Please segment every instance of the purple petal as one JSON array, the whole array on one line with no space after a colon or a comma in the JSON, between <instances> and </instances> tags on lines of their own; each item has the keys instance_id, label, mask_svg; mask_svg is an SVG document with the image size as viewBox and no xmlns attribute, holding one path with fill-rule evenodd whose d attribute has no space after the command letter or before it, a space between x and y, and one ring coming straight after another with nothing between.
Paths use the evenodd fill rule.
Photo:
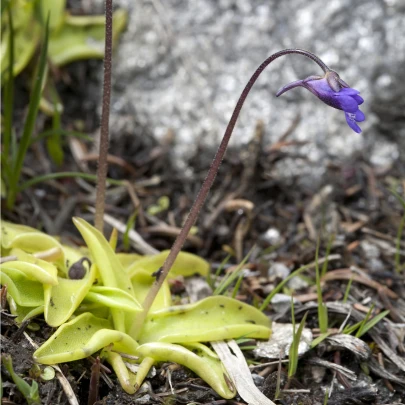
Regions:
<instances>
[{"instance_id":1,"label":"purple petal","mask_svg":"<svg viewBox=\"0 0 405 405\"><path fill-rule=\"evenodd\" d=\"M363 112L360 110L358 110L355 114L355 118L354 118L356 122L363 122L365 120L365 116Z\"/></svg>"},{"instance_id":2,"label":"purple petal","mask_svg":"<svg viewBox=\"0 0 405 405\"><path fill-rule=\"evenodd\" d=\"M360 127L359 127L355 121L355 114L347 113L345 113L347 123L356 133L360 133L362 132Z\"/></svg>"},{"instance_id":3,"label":"purple petal","mask_svg":"<svg viewBox=\"0 0 405 405\"><path fill-rule=\"evenodd\" d=\"M331 88L328 82L325 78L321 78L323 79L308 80L304 80L304 86L314 94L318 96L322 95L333 94L335 93Z\"/></svg>"},{"instance_id":4,"label":"purple petal","mask_svg":"<svg viewBox=\"0 0 405 405\"><path fill-rule=\"evenodd\" d=\"M353 95L352 98L354 98L358 104L359 105L363 104L364 100L361 96L356 94L357 95Z\"/></svg>"},{"instance_id":5,"label":"purple petal","mask_svg":"<svg viewBox=\"0 0 405 405\"><path fill-rule=\"evenodd\" d=\"M346 112L351 113L355 113L358 109L358 104L356 100L351 96L346 95L342 95L344 89L343 88L340 92L335 94L334 96L340 106L341 109Z\"/></svg>"},{"instance_id":6,"label":"purple petal","mask_svg":"<svg viewBox=\"0 0 405 405\"><path fill-rule=\"evenodd\" d=\"M276 94L277 98L278 97L287 91L296 87L302 86L304 81L305 80L300 80L289 83L280 89L278 91Z\"/></svg>"},{"instance_id":7,"label":"purple petal","mask_svg":"<svg viewBox=\"0 0 405 405\"><path fill-rule=\"evenodd\" d=\"M339 94L349 95L353 96L358 94L360 93L359 91L352 88L342 88L339 92Z\"/></svg>"}]
</instances>

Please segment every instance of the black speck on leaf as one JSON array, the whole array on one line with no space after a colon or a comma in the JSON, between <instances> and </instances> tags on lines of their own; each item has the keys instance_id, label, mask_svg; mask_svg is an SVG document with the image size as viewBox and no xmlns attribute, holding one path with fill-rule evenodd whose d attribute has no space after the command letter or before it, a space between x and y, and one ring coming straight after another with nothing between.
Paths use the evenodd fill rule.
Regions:
<instances>
[{"instance_id":1,"label":"black speck on leaf","mask_svg":"<svg viewBox=\"0 0 405 405\"><path fill-rule=\"evenodd\" d=\"M89 268L91 267L91 263L89 259L85 257L83 257L78 261L72 264L68 271L68 275L70 279L74 280L78 280L83 279L86 275L87 271L85 266L83 265L86 261Z\"/></svg>"}]
</instances>

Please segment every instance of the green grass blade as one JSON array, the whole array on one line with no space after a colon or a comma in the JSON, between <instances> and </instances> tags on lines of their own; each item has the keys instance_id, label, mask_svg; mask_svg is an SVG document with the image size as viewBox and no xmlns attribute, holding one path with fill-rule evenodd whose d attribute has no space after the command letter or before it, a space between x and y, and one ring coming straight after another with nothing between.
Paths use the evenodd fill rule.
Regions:
<instances>
[{"instance_id":1,"label":"green grass blade","mask_svg":"<svg viewBox=\"0 0 405 405\"><path fill-rule=\"evenodd\" d=\"M334 235L332 234L329 239L328 242L326 250L326 254L324 263L323 264L321 274L321 278L326 274L328 265L328 259L334 239Z\"/></svg>"},{"instance_id":2,"label":"green grass blade","mask_svg":"<svg viewBox=\"0 0 405 405\"><path fill-rule=\"evenodd\" d=\"M15 372L13 368L12 360L10 355L2 355L2 362L9 373L13 381L21 393L27 401L27 405L36 405L41 403L38 390L38 384L34 379L32 382L32 386L31 386L19 376Z\"/></svg>"},{"instance_id":3,"label":"green grass blade","mask_svg":"<svg viewBox=\"0 0 405 405\"><path fill-rule=\"evenodd\" d=\"M13 179L9 194L7 203L9 208L12 208L14 204L17 192L17 187L19 180L24 160L34 128L37 115L42 92L47 64L47 55L49 32L49 15L47 21L45 28L45 33L41 51L33 89L30 99L27 116L24 125L22 136L19 144L15 161L13 167Z\"/></svg>"},{"instance_id":4,"label":"green grass blade","mask_svg":"<svg viewBox=\"0 0 405 405\"><path fill-rule=\"evenodd\" d=\"M123 241L124 249L125 251L129 251L130 247L130 243L129 234L130 230L134 228L134 226L138 213L138 209L136 209L131 215L128 220L126 226L125 231L123 235Z\"/></svg>"},{"instance_id":5,"label":"green grass blade","mask_svg":"<svg viewBox=\"0 0 405 405\"><path fill-rule=\"evenodd\" d=\"M48 137L46 143L48 152L51 158L55 164L59 166L62 165L64 158L64 153L61 144L61 139L59 131L61 130L61 115L63 110L63 106L57 93L56 89L52 82L49 85L50 92L52 96L53 101L54 111L52 119L52 128L53 132L51 136Z\"/></svg>"},{"instance_id":6,"label":"green grass blade","mask_svg":"<svg viewBox=\"0 0 405 405\"><path fill-rule=\"evenodd\" d=\"M356 335L356 337L360 337L359 338L365 334L366 333L386 316L388 315L390 311L389 310L385 310L387 311L384 311L374 317L364 325L362 329Z\"/></svg>"},{"instance_id":7,"label":"green grass blade","mask_svg":"<svg viewBox=\"0 0 405 405\"><path fill-rule=\"evenodd\" d=\"M59 136L74 137L85 140L90 141L93 139L90 136L86 134L81 132L64 130L60 128L58 129L51 129L44 131L31 139L30 145L43 139L45 139L51 136L56 134Z\"/></svg>"},{"instance_id":8,"label":"green grass blade","mask_svg":"<svg viewBox=\"0 0 405 405\"><path fill-rule=\"evenodd\" d=\"M316 283L317 294L318 308L318 318L319 326L321 333L326 333L328 328L328 318L327 307L323 304L322 290L320 281L319 260L319 247L320 243L318 238L316 250L315 261Z\"/></svg>"},{"instance_id":9,"label":"green grass blade","mask_svg":"<svg viewBox=\"0 0 405 405\"><path fill-rule=\"evenodd\" d=\"M253 250L253 248L252 248L237 267L235 271L226 275L218 286L213 293L213 295L219 295L223 294L230 285L240 276L242 271L243 271L243 267L249 258Z\"/></svg>"},{"instance_id":10,"label":"green grass blade","mask_svg":"<svg viewBox=\"0 0 405 405\"><path fill-rule=\"evenodd\" d=\"M294 277L297 276L310 267L313 264L308 264L299 268L293 272L277 285L272 291L265 299L262 304L260 308L259 307L260 311L264 311L267 307L271 301L274 296L284 287L286 283Z\"/></svg>"},{"instance_id":11,"label":"green grass blade","mask_svg":"<svg viewBox=\"0 0 405 405\"><path fill-rule=\"evenodd\" d=\"M311 349L315 348L318 345L329 336L330 336L332 332L328 332L324 333L319 336L311 342Z\"/></svg>"},{"instance_id":12,"label":"green grass blade","mask_svg":"<svg viewBox=\"0 0 405 405\"><path fill-rule=\"evenodd\" d=\"M362 321L359 322L351 326L346 326L343 331L342 333L345 334L351 334L355 332L360 326L362 322Z\"/></svg>"},{"instance_id":13,"label":"green grass blade","mask_svg":"<svg viewBox=\"0 0 405 405\"><path fill-rule=\"evenodd\" d=\"M1 1L1 16L2 16L5 9L9 4L10 2L10 0L5 0Z\"/></svg>"},{"instance_id":14,"label":"green grass blade","mask_svg":"<svg viewBox=\"0 0 405 405\"><path fill-rule=\"evenodd\" d=\"M296 373L292 370L294 369L294 365L298 360L296 357L296 353L295 349L296 343L296 331L295 312L293 296L291 296L291 302L290 304L291 308L292 330L293 339L290 348L289 353L288 374L289 377L291 377Z\"/></svg>"},{"instance_id":15,"label":"green grass blade","mask_svg":"<svg viewBox=\"0 0 405 405\"><path fill-rule=\"evenodd\" d=\"M355 336L356 337L360 337L363 333L363 331L364 327L368 320L371 315L372 312L374 308L374 304L372 304L372 305L368 311L364 319L360 324L360 326Z\"/></svg>"},{"instance_id":16,"label":"green grass blade","mask_svg":"<svg viewBox=\"0 0 405 405\"><path fill-rule=\"evenodd\" d=\"M9 164L9 161L5 155L4 151L3 153L2 151L0 155L1 163L1 167L2 171L1 176L6 182L7 186L11 175L11 168Z\"/></svg>"},{"instance_id":17,"label":"green grass blade","mask_svg":"<svg viewBox=\"0 0 405 405\"><path fill-rule=\"evenodd\" d=\"M31 187L42 182L56 179L65 178L80 178L92 181L97 182L97 176L92 174L85 173L79 172L60 172L56 173L51 173L33 178L30 180L23 183L18 187L18 191L23 191L30 187ZM107 179L107 183L114 185L121 186L125 186L124 181L112 179Z\"/></svg>"},{"instance_id":18,"label":"green grass blade","mask_svg":"<svg viewBox=\"0 0 405 405\"><path fill-rule=\"evenodd\" d=\"M324 397L324 401L323 404L326 405L328 404L329 393L328 389L326 389Z\"/></svg>"},{"instance_id":19,"label":"green grass blade","mask_svg":"<svg viewBox=\"0 0 405 405\"><path fill-rule=\"evenodd\" d=\"M239 277L236 283L232 294L232 298L235 298L237 294L239 291L243 278L243 272Z\"/></svg>"},{"instance_id":20,"label":"green grass blade","mask_svg":"<svg viewBox=\"0 0 405 405\"><path fill-rule=\"evenodd\" d=\"M298 352L300 340L302 333L306 320L308 314L308 310L304 315L296 332L295 327L294 310L293 309L294 305L292 301L293 331L293 342L291 345L289 353L288 377L291 378L296 374L298 363Z\"/></svg>"},{"instance_id":21,"label":"green grass blade","mask_svg":"<svg viewBox=\"0 0 405 405\"><path fill-rule=\"evenodd\" d=\"M343 299L343 303L346 303L350 292L351 286L353 281L353 277L351 277L347 285Z\"/></svg>"},{"instance_id":22,"label":"green grass blade","mask_svg":"<svg viewBox=\"0 0 405 405\"><path fill-rule=\"evenodd\" d=\"M281 354L280 352L279 359L277 374L276 388L275 395L275 399L277 399L280 397L281 385L281 367L282 363L281 358Z\"/></svg>"},{"instance_id":23,"label":"green grass blade","mask_svg":"<svg viewBox=\"0 0 405 405\"><path fill-rule=\"evenodd\" d=\"M211 272L208 272L207 277L207 281L209 285L212 289L214 289L216 280L218 279L219 275L225 266L229 261L231 257L231 256L229 253L221 263L215 273L214 277L212 277Z\"/></svg>"},{"instance_id":24,"label":"green grass blade","mask_svg":"<svg viewBox=\"0 0 405 405\"><path fill-rule=\"evenodd\" d=\"M8 43L9 52L8 69L8 77L5 85L4 92L4 101L3 105L4 111L4 121L3 144L3 150L5 158L6 159L3 164L9 161L10 155L10 147L12 140L12 125L13 115L14 93L14 78L13 74L14 58L14 29L11 9L11 5L7 6L7 11L9 23L9 34Z\"/></svg>"},{"instance_id":25,"label":"green grass blade","mask_svg":"<svg viewBox=\"0 0 405 405\"><path fill-rule=\"evenodd\" d=\"M400 260L401 254L401 240L403 233L405 222L405 212L399 224L399 226L396 241L395 262L395 272L400 273L402 268Z\"/></svg>"}]
</instances>

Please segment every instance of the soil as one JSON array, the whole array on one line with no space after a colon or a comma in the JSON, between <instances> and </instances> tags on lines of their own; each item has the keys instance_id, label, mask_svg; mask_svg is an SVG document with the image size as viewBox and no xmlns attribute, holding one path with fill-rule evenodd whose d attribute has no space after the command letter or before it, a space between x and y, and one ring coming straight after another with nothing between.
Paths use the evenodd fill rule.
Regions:
<instances>
[{"instance_id":1,"label":"soil","mask_svg":"<svg viewBox=\"0 0 405 405\"><path fill-rule=\"evenodd\" d=\"M247 272L237 298L256 305L286 276L274 270L274 264L282 265L289 272L315 260L316 242L320 237L319 258L325 258L327 246L333 234L330 253L335 258L329 262L323 286L323 300L328 306L330 328L338 328L347 316L349 323L355 323L357 314L362 318L373 303L376 313L389 309L390 315L361 338L372 351L370 359L363 361L347 348L335 346L327 342L306 353L300 360L296 376L289 384L290 393L280 396L279 404L324 404L325 391L335 381L328 404L398 404L405 399L405 377L397 358L404 360L405 288L405 238L398 242L398 227L405 210L388 189L394 186L399 194L405 194L405 163L398 160L388 167L374 167L366 160L331 161L319 187L304 186L293 177L288 182L278 179L273 171L275 161L296 155L298 146L284 142L294 138L293 129L273 145L262 145L264 127L258 121L256 132L252 135L248 150L232 149L228 151L208 201L199 218L197 234L186 243L185 250L198 254L210 261L214 273L229 252L233 256L224 269L230 272L254 247L246 266ZM165 144L158 144L143 127L136 134L124 134L111 141L110 154L121 159L110 165L109 178L131 181L139 201L138 214L135 229L150 245L160 250L170 248L205 176L214 152L211 148L200 149L188 163L193 175L175 170L170 152L170 136ZM94 206L94 184L83 180L61 179L40 184L20 195L15 209L11 212L2 206L2 218L57 234L70 243L82 243L71 221L72 216L93 219L86 206ZM98 404L244 404L243 399L223 400L191 371L173 364L159 364L138 394L131 396L123 392L107 363L99 383ZM93 67L100 62L74 63L59 73L57 85L65 107L63 118L64 128L96 135L99 121L96 107L101 87ZM57 379L43 381L33 375L32 346L4 308L2 318L2 353L11 354L15 371L29 381L37 379L42 404L69 404L68 400ZM72 158L72 144L64 144L65 160L62 167L54 167L42 143L35 144L27 156L25 178L53 171L81 171L86 165L90 173L95 173L95 161ZM307 327L319 335L316 306L315 271L312 267L300 283L290 284L285 292L293 293L296 299L296 318L298 323L308 309ZM80 404L87 404L93 358L60 365ZM106 212L124 224L136 209L126 188L111 186L106 201ZM287 382L285 366L270 365L254 370L256 384L273 400L279 373L282 389ZM2 366L3 404L23 404L25 401ZM34 322L39 328L25 325L25 331L38 346L53 332L39 316ZM344 374L313 364L315 358L339 364L355 373L356 380L348 380ZM265 312L279 323L292 322L289 308L281 312L272 304ZM164 195L170 199L170 208L152 216L147 210ZM336 309L332 304L342 302L352 273L359 276L351 285L348 302L352 307L352 313L343 306ZM185 297L183 281L179 279L172 289L177 299ZM79 140L87 155L94 152L91 142ZM265 363L270 360L254 358L252 351L245 351L247 359ZM49 119L38 120L38 133L49 125ZM17 91L26 94L26 88L22 85ZM403 270L395 272L399 262ZM168 223L172 232L164 230ZM118 248L124 250L122 240Z\"/></svg>"}]
</instances>

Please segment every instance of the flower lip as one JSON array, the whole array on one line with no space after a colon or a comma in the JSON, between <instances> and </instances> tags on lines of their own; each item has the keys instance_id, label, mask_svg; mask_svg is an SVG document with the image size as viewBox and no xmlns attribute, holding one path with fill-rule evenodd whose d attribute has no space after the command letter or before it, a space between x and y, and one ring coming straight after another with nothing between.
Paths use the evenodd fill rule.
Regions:
<instances>
[{"instance_id":1,"label":"flower lip","mask_svg":"<svg viewBox=\"0 0 405 405\"><path fill-rule=\"evenodd\" d=\"M359 110L359 106L364 102L358 91L350 87L347 83L342 80L336 72L328 70L323 77L319 76L310 76L305 79L292 82L281 88L276 94L277 97L290 90L297 87L304 87L326 104L334 108L344 111L346 116L346 120L349 126L356 132L361 132L360 127L355 123L358 122L364 121L365 117L363 113Z\"/></svg>"}]
</instances>

